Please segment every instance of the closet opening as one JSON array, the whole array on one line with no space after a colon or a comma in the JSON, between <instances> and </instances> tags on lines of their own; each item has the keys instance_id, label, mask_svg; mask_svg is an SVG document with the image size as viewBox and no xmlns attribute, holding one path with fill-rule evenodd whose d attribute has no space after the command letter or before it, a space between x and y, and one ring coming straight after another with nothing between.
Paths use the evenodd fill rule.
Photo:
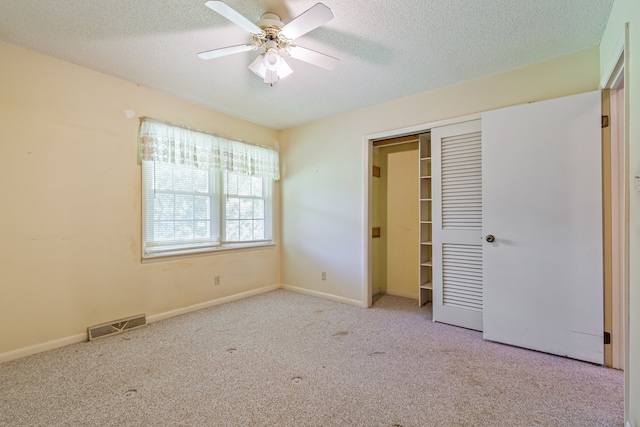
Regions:
<instances>
[{"instance_id":1,"label":"closet opening","mask_svg":"<svg viewBox=\"0 0 640 427\"><path fill-rule=\"evenodd\" d=\"M372 170L370 186L371 196L371 262L370 266L371 290L371 300L369 305L374 303L383 295L391 295L414 299L422 306L431 300L431 268L426 266L431 257L430 246L421 244L422 236L431 231L421 218L430 218L429 207L427 200L430 190L430 184L424 176L430 175L430 165L423 160L426 155L421 148L420 140L428 139L429 132L422 132L412 134L370 141Z\"/></svg>"}]
</instances>

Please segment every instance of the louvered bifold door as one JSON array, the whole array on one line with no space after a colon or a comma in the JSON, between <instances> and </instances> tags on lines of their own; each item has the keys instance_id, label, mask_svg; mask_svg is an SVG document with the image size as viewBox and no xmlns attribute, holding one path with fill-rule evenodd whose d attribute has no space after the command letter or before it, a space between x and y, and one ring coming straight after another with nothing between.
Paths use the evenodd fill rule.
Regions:
<instances>
[{"instance_id":1,"label":"louvered bifold door","mask_svg":"<svg viewBox=\"0 0 640 427\"><path fill-rule=\"evenodd\" d=\"M433 225L433 320L440 322L482 331L483 290L482 275L482 166L481 128L480 119L432 129Z\"/></svg>"}]
</instances>

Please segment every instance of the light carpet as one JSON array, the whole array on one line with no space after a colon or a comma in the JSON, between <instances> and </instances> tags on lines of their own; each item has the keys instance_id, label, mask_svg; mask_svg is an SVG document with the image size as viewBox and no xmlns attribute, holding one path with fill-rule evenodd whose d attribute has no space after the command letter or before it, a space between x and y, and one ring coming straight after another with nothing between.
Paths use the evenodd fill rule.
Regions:
<instances>
[{"instance_id":1,"label":"light carpet","mask_svg":"<svg viewBox=\"0 0 640 427\"><path fill-rule=\"evenodd\" d=\"M621 426L623 422L623 372L573 360L485 341L481 333L432 322L430 305L418 309L417 301L384 295L369 310L283 290L279 290L165 320L116 336L70 346L0 364L0 426L389 426Z\"/></svg>"}]
</instances>

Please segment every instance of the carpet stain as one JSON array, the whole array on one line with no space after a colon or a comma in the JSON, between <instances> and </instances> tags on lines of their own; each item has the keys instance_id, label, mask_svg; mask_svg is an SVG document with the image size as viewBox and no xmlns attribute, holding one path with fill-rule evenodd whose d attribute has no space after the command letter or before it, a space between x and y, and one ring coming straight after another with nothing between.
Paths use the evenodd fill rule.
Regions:
<instances>
[{"instance_id":1,"label":"carpet stain","mask_svg":"<svg viewBox=\"0 0 640 427\"><path fill-rule=\"evenodd\" d=\"M387 354L385 352L377 351L374 352L370 353L369 352L368 356L379 355Z\"/></svg>"},{"instance_id":2,"label":"carpet stain","mask_svg":"<svg viewBox=\"0 0 640 427\"><path fill-rule=\"evenodd\" d=\"M293 377L292 380L295 384L298 384L302 382L302 377L296 376L297 377Z\"/></svg>"},{"instance_id":3,"label":"carpet stain","mask_svg":"<svg viewBox=\"0 0 640 427\"><path fill-rule=\"evenodd\" d=\"M231 354L236 352L238 350L234 348L230 348L226 350L227 352Z\"/></svg>"},{"instance_id":4,"label":"carpet stain","mask_svg":"<svg viewBox=\"0 0 640 427\"><path fill-rule=\"evenodd\" d=\"M125 397L129 397L128 398L135 396L137 394L137 390L135 389L129 389L124 393Z\"/></svg>"},{"instance_id":5,"label":"carpet stain","mask_svg":"<svg viewBox=\"0 0 640 427\"><path fill-rule=\"evenodd\" d=\"M347 331L340 331L338 332L333 334L332 336L336 337L339 336L345 336L349 334L349 332Z\"/></svg>"},{"instance_id":6,"label":"carpet stain","mask_svg":"<svg viewBox=\"0 0 640 427\"><path fill-rule=\"evenodd\" d=\"M484 382L479 378L474 375L467 375L466 379L469 384L473 386L483 386L484 384Z\"/></svg>"}]
</instances>

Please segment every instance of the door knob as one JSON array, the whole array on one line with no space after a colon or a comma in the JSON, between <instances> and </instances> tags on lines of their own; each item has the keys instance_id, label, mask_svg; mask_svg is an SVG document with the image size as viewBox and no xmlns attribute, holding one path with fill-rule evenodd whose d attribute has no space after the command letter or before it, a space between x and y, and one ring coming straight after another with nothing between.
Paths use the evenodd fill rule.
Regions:
<instances>
[{"instance_id":1,"label":"door knob","mask_svg":"<svg viewBox=\"0 0 640 427\"><path fill-rule=\"evenodd\" d=\"M487 242L491 243L495 241L495 237L492 235L490 234L486 236L485 239Z\"/></svg>"}]
</instances>

